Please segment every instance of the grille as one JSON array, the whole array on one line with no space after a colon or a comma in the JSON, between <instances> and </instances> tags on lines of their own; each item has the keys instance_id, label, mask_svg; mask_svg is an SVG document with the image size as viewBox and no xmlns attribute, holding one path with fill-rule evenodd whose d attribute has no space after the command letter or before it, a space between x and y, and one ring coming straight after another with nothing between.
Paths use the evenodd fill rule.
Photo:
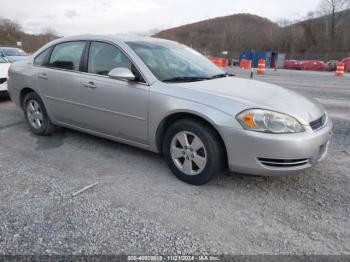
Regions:
<instances>
[{"instance_id":1,"label":"grille","mask_svg":"<svg viewBox=\"0 0 350 262\"><path fill-rule=\"evenodd\" d=\"M7 80L7 78L0 78L0 84L2 84L6 82Z\"/></svg>"},{"instance_id":2,"label":"grille","mask_svg":"<svg viewBox=\"0 0 350 262\"><path fill-rule=\"evenodd\" d=\"M326 115L324 114L323 116L316 120L312 122L310 122L310 124L311 128L315 131L323 127L326 123Z\"/></svg>"},{"instance_id":3,"label":"grille","mask_svg":"<svg viewBox=\"0 0 350 262\"><path fill-rule=\"evenodd\" d=\"M309 159L303 158L305 159L278 159L262 158L258 158L258 159L263 165L271 167L294 167L301 166L305 165L309 163Z\"/></svg>"}]
</instances>

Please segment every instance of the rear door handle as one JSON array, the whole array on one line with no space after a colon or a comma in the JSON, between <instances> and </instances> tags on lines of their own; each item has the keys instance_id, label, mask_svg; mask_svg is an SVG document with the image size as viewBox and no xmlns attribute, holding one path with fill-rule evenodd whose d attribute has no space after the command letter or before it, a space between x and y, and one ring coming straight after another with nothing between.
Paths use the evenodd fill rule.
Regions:
<instances>
[{"instance_id":1,"label":"rear door handle","mask_svg":"<svg viewBox=\"0 0 350 262\"><path fill-rule=\"evenodd\" d=\"M38 76L41 80L42 79L47 80L48 78L46 73L43 73Z\"/></svg>"},{"instance_id":2,"label":"rear door handle","mask_svg":"<svg viewBox=\"0 0 350 262\"><path fill-rule=\"evenodd\" d=\"M91 89L96 89L97 87L93 81L89 81L88 83L83 83L83 86Z\"/></svg>"}]
</instances>

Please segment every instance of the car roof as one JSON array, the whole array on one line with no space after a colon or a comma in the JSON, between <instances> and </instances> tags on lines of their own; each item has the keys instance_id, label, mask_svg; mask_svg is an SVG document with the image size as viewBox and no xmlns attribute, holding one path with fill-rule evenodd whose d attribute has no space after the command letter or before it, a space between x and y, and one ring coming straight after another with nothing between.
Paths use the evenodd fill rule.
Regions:
<instances>
[{"instance_id":1,"label":"car roof","mask_svg":"<svg viewBox=\"0 0 350 262\"><path fill-rule=\"evenodd\" d=\"M58 38L46 44L36 51L32 56L33 59L35 57L49 47L61 43L72 41L90 41L88 40L95 41L107 41L115 43L121 45L125 45L127 41L128 42L131 41L137 42L160 43L171 43L173 44L178 42L176 42L164 39L151 37L131 36L127 36L107 35L79 35L75 36L70 36Z\"/></svg>"},{"instance_id":2,"label":"car roof","mask_svg":"<svg viewBox=\"0 0 350 262\"><path fill-rule=\"evenodd\" d=\"M151 37L137 36L123 36L103 35L78 35L76 36L72 36L64 37L60 38L55 41L53 41L57 43L69 41L84 40L98 40L115 42L116 43L133 41L132 42L142 41L143 42L153 42L174 43L174 41L172 41L164 39Z\"/></svg>"}]
</instances>

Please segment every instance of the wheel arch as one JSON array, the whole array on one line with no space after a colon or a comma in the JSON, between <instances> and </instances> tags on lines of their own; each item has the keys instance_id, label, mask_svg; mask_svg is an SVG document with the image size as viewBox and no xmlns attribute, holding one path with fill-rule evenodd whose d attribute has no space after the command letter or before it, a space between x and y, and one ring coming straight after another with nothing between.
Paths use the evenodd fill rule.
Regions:
<instances>
[{"instance_id":1,"label":"wheel arch","mask_svg":"<svg viewBox=\"0 0 350 262\"><path fill-rule=\"evenodd\" d=\"M163 119L158 126L156 133L156 145L157 149L161 154L162 152L162 142L164 138L165 133L168 127L173 123L179 120L186 119L192 119L203 122L204 123L210 127L215 132L221 143L223 147L226 158L227 156L227 151L225 143L220 133L215 126L213 122L206 118L192 112L175 112L170 114Z\"/></svg>"},{"instance_id":2,"label":"wheel arch","mask_svg":"<svg viewBox=\"0 0 350 262\"><path fill-rule=\"evenodd\" d=\"M34 89L27 87L23 88L20 92L20 105L23 110L24 106L24 100L27 94L31 93L32 92L36 93L37 95L37 93Z\"/></svg>"},{"instance_id":3,"label":"wheel arch","mask_svg":"<svg viewBox=\"0 0 350 262\"><path fill-rule=\"evenodd\" d=\"M22 89L19 94L19 102L22 109L24 109L24 102L26 95L32 92L36 94L41 100L45 107L46 112L48 115L51 121L55 124L54 119L46 103L46 102L37 90L34 89L29 87L26 87Z\"/></svg>"}]
</instances>

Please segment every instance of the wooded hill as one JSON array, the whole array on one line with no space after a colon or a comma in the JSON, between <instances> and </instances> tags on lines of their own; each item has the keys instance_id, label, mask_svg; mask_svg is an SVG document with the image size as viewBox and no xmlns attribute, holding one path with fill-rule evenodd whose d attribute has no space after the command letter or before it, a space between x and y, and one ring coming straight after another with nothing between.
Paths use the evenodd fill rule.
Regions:
<instances>
[{"instance_id":1,"label":"wooded hill","mask_svg":"<svg viewBox=\"0 0 350 262\"><path fill-rule=\"evenodd\" d=\"M333 37L330 36L330 15L298 22L288 26L281 26L265 18L249 14L239 14L216 18L182 26L162 31L154 35L158 37L178 41L187 44L204 53L214 55L219 54L223 51L227 51L232 54L248 50L276 51L288 53L321 52L350 52L350 9L336 14L337 18L337 23L335 26L335 32Z\"/></svg>"},{"instance_id":2,"label":"wooded hill","mask_svg":"<svg viewBox=\"0 0 350 262\"><path fill-rule=\"evenodd\" d=\"M286 26L282 26L265 18L249 14L238 14L206 20L162 31L153 36L181 42L193 47L203 53L213 55L219 55L224 51L228 51L231 56L240 52L248 50L275 51L287 53L308 53L315 52L319 53L332 52L350 52L350 10L346 10L335 14L336 21L333 34L331 28L331 16L326 16L297 22ZM58 38L53 31L38 35L28 34L22 31L20 25L7 19L0 19L0 46L16 46L16 41L22 41L24 49L28 52L33 52L49 41Z\"/></svg>"},{"instance_id":3,"label":"wooded hill","mask_svg":"<svg viewBox=\"0 0 350 262\"><path fill-rule=\"evenodd\" d=\"M23 45L24 50L31 53L35 51L48 42L53 40L58 37L54 34L49 32L47 33L38 35L28 34L22 31L20 25L7 19L0 19L0 46L16 46L17 41L21 41Z\"/></svg>"}]
</instances>

